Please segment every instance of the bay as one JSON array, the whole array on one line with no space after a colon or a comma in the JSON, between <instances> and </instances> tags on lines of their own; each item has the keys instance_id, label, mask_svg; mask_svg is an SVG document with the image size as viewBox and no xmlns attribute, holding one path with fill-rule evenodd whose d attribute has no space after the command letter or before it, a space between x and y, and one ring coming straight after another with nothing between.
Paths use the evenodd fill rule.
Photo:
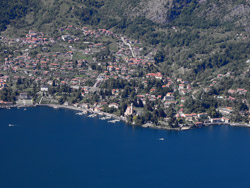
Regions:
<instances>
[{"instance_id":1,"label":"bay","mask_svg":"<svg viewBox=\"0 0 250 188\"><path fill-rule=\"evenodd\" d=\"M85 116L78 116L75 111L63 109L54 109L46 107L36 107L36 108L0 110L0 188L37 188L54 187L66 188L70 187L81 188L114 187L118 188L143 187L177 187L204 188L217 187L224 188L243 187L250 187L250 129L246 128L223 126L216 126L180 132L150 129L126 125L122 122L113 124L94 118L89 118Z\"/></svg>"}]
</instances>

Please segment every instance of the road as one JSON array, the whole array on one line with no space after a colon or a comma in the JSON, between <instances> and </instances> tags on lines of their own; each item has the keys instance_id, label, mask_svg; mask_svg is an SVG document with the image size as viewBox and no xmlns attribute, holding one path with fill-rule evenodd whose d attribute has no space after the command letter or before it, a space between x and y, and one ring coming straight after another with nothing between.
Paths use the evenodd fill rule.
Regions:
<instances>
[{"instance_id":1,"label":"road","mask_svg":"<svg viewBox=\"0 0 250 188\"><path fill-rule=\"evenodd\" d=\"M121 37L121 39L125 45L129 46L129 48L132 54L133 58L135 58L136 57L130 44L125 41L124 37Z\"/></svg>"}]
</instances>

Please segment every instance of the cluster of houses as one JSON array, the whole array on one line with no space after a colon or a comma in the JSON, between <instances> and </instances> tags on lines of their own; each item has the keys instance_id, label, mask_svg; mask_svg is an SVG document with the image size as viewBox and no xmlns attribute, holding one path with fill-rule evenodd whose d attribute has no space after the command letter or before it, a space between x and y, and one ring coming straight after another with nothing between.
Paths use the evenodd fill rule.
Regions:
<instances>
[{"instance_id":1,"label":"cluster of houses","mask_svg":"<svg viewBox=\"0 0 250 188\"><path fill-rule=\"evenodd\" d=\"M178 111L180 112L176 114L176 118L180 118L184 119L186 123L193 123L197 126L202 126L206 124L220 124L218 123L228 124L230 121L230 119L225 117L217 118L213 118L209 117L207 113L197 113L185 114L181 111Z\"/></svg>"},{"instance_id":2,"label":"cluster of houses","mask_svg":"<svg viewBox=\"0 0 250 188\"><path fill-rule=\"evenodd\" d=\"M191 92L192 90L191 83L190 85L189 81L183 81L182 78L178 78L177 80L178 86L178 90L180 94L181 95L185 96L186 94Z\"/></svg>"},{"instance_id":3,"label":"cluster of houses","mask_svg":"<svg viewBox=\"0 0 250 188\"><path fill-rule=\"evenodd\" d=\"M4 76L0 77L0 90L1 90L6 87L7 87L7 82L8 76Z\"/></svg>"},{"instance_id":4,"label":"cluster of houses","mask_svg":"<svg viewBox=\"0 0 250 188\"><path fill-rule=\"evenodd\" d=\"M158 71L150 73L148 68L154 66L154 56L158 50L153 49L148 53L144 54L140 42L136 40L132 40L123 36L115 34L111 31L104 29L99 29L95 30L87 27L80 28L72 26L68 26L58 29L61 33L61 37L54 39L46 36L41 32L29 31L25 38L21 39L9 39L5 37L1 37L1 41L7 44L11 44L20 47L19 51L5 58L1 65L1 71L10 72L12 81L16 81L21 78L27 78L32 82L41 84L40 92L44 94L48 93L50 87L66 85L75 90L80 90L83 98L91 97L92 93L99 92L101 84L107 81L111 78L116 79L123 79L129 82L134 80L142 84L147 88L149 80L157 80L160 84L161 89L170 88L171 92L159 96L158 92L159 88L155 87L150 88L148 92L140 93L138 88L134 88L136 94L136 98L141 101L145 106L146 100L153 101L160 100L166 110L172 104L179 110L175 118L181 118L188 122L193 123L198 126L203 125L206 121L210 123L228 123L229 119L224 117L216 119L210 118L206 113L196 114L184 114L183 109L185 106L186 96L193 93L193 89L191 83L180 78L172 78L164 73ZM112 88L111 96L103 99L91 106L95 111L102 110L104 105L116 109L120 109L120 96L124 89ZM104 36L116 43L116 51L111 52L116 59L103 62L96 59L95 54L100 52L108 46L100 39ZM239 88L235 90L232 89L228 90L228 100L234 100L234 95L246 95L247 89ZM18 98L19 103L29 103L30 99L26 92L21 92ZM0 90L7 86L8 75L0 77ZM51 50L51 52L45 49L49 48L53 49L54 44L63 44L64 49L60 52ZM129 105L125 112L125 116L139 113L134 109L133 105ZM231 114L233 110L227 107L218 109L220 113L226 116ZM31 53L37 46L42 46L42 51L32 56ZM207 88L202 88L206 92L218 82L212 79L212 84ZM76 52L84 57L90 57L90 59L75 57ZM216 79L220 79L226 76L230 76L230 73L225 75L218 75ZM76 47L83 43L84 50ZM138 69L143 70L143 74L139 76ZM71 105L78 106L87 105L78 103ZM82 35L76 36L76 31L80 31ZM174 95L178 90L179 96ZM98 71L96 66L101 67Z\"/></svg>"}]
</instances>

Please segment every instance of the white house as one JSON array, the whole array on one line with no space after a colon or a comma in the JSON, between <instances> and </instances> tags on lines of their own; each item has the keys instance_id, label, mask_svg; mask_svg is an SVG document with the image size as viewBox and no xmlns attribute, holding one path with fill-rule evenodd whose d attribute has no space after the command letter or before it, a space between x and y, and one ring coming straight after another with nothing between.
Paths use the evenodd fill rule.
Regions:
<instances>
[{"instance_id":1,"label":"white house","mask_svg":"<svg viewBox=\"0 0 250 188\"><path fill-rule=\"evenodd\" d=\"M43 92L48 92L48 89L50 89L46 86L41 86L41 89L39 89Z\"/></svg>"},{"instance_id":2,"label":"white house","mask_svg":"<svg viewBox=\"0 0 250 188\"><path fill-rule=\"evenodd\" d=\"M120 106L116 103L111 103L110 105L109 103L109 108L113 108L112 107L116 109L120 108L118 107Z\"/></svg>"},{"instance_id":3,"label":"white house","mask_svg":"<svg viewBox=\"0 0 250 188\"><path fill-rule=\"evenodd\" d=\"M131 102L131 106L128 106L124 115L127 116L129 116L133 114L133 104Z\"/></svg>"}]
</instances>

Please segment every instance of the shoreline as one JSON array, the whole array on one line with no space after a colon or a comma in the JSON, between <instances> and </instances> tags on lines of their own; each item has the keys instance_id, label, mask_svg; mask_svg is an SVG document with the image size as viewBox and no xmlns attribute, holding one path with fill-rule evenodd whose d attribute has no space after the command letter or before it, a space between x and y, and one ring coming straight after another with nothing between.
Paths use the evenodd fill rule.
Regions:
<instances>
[{"instance_id":1,"label":"shoreline","mask_svg":"<svg viewBox=\"0 0 250 188\"><path fill-rule=\"evenodd\" d=\"M127 122L125 117L120 117L116 115L105 112L99 111L95 111L91 109L81 108L76 107L72 106L59 105L53 104L40 104L35 106L43 106L50 107L55 109L60 108L72 110L79 111L84 111L84 110L88 112L89 113L105 116L113 118L123 122L131 126L136 126L144 128L149 128L163 130L167 130L178 131L189 130L193 128L191 127L182 127L177 128L165 127L158 126L158 127L152 124L148 124L138 125L131 124Z\"/></svg>"},{"instance_id":2,"label":"shoreline","mask_svg":"<svg viewBox=\"0 0 250 188\"><path fill-rule=\"evenodd\" d=\"M48 107L56 109L65 109L77 111L81 112L85 112L84 115L86 115L88 118L87 113L97 114L95 115L100 115L112 118L123 122L131 126L136 126L144 128L149 128L163 130L182 131L189 130L197 128L203 128L201 127L187 126L175 128L167 127L156 126L153 124L146 123L146 124L141 125L137 125L131 124L127 122L125 117L120 117L116 115L105 112L99 111L95 111L91 109L75 107L76 106L70 106L55 104L35 104L31 105L19 105L1 106L0 108L5 109L18 108L22 108L39 107L39 106L43 107ZM250 124L238 123L219 123L217 124L211 123L202 127L216 126L221 125L225 125L235 127L243 127L250 128Z\"/></svg>"},{"instance_id":3,"label":"shoreline","mask_svg":"<svg viewBox=\"0 0 250 188\"><path fill-rule=\"evenodd\" d=\"M152 124L134 125L127 122L125 117L120 117L116 115L105 112L99 111L95 111L91 109L75 107L74 106L70 106L55 104L35 104L31 105L13 105L6 107L0 107L4 109L17 108L22 108L35 107L39 107L39 106L43 107L48 107L56 109L65 109L77 111L81 112L85 111L88 113L90 113L105 116L110 117L114 119L118 119L118 120L123 122L131 126L136 126L144 128L149 128L162 130L166 130L179 131L192 129L192 127L182 127L176 128L166 127L156 126ZM88 117L86 113L85 115Z\"/></svg>"}]
</instances>

